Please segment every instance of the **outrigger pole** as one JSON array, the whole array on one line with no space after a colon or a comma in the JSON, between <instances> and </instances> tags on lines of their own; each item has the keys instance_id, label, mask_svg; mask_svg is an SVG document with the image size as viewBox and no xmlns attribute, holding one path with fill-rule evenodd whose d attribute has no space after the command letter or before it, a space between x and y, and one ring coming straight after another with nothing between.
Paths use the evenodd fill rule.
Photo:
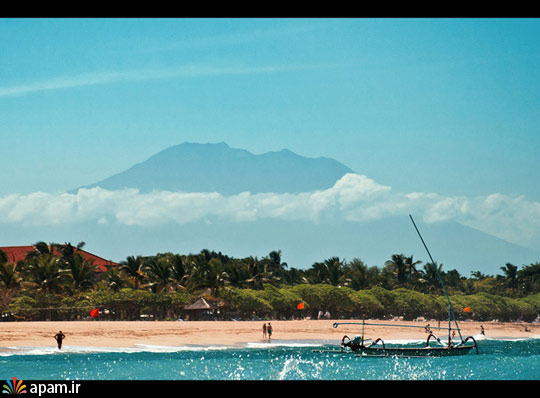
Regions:
<instances>
[{"instance_id":1,"label":"outrigger pole","mask_svg":"<svg viewBox=\"0 0 540 398\"><path fill-rule=\"evenodd\" d=\"M448 330L448 346L452 345L451 344L451 330L457 330L462 344L466 343L462 336L457 321L455 317L450 299L446 289L442 278L439 272L435 262L432 257L411 215L409 216L427 252L436 271L437 276L440 282L448 303L448 328L436 327L428 327L431 329ZM427 326L408 325L398 324L392 325L372 323L367 323L362 319L362 323L354 322L337 322L333 324L333 327L336 328L340 325L349 324L362 324L362 341L364 334L364 325L375 326L389 326L402 327L423 328L427 328ZM452 319L455 324L455 328L452 328Z\"/></svg>"},{"instance_id":2,"label":"outrigger pole","mask_svg":"<svg viewBox=\"0 0 540 398\"><path fill-rule=\"evenodd\" d=\"M424 326L418 325L395 324L367 323L363 319L361 323L357 322L335 322L333 325L334 328L336 328L340 325L358 325L360 324L364 326L364 325L371 326L383 326L388 327L386 326L397 327L401 327L420 328L424 329L428 328L431 329L446 330L449 328L443 327ZM451 328L451 330L458 330L460 329Z\"/></svg>"},{"instance_id":3,"label":"outrigger pole","mask_svg":"<svg viewBox=\"0 0 540 398\"><path fill-rule=\"evenodd\" d=\"M443 291L446 297L448 304L449 311L448 324L448 343L450 346L451 340L451 320L453 319L457 330L462 343L464 342L463 338L460 331L457 321L455 317L450 299L446 289L442 278L438 270L438 268L430 253L428 248L421 235L410 213L409 216L412 222L414 227L420 238L436 271L439 280L442 286Z\"/></svg>"}]
</instances>

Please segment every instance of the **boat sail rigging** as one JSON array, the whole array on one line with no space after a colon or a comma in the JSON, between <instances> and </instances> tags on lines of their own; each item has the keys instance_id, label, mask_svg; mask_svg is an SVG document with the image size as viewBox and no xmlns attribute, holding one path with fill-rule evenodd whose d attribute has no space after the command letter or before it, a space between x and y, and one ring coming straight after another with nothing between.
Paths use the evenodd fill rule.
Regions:
<instances>
[{"instance_id":1,"label":"boat sail rigging","mask_svg":"<svg viewBox=\"0 0 540 398\"><path fill-rule=\"evenodd\" d=\"M448 306L448 341L450 345L451 339L451 323L453 319L460 339L463 343L464 340L461 334L453 309L450 299L443 280L437 267L435 266L436 273L442 288L447 300ZM409 216L414 227L433 265L437 265L436 264L430 252L411 215L409 213Z\"/></svg>"},{"instance_id":2,"label":"boat sail rigging","mask_svg":"<svg viewBox=\"0 0 540 398\"><path fill-rule=\"evenodd\" d=\"M363 322L337 322L333 324L334 329L341 325L362 325L362 335L352 339L348 336L343 337L340 350L320 350L316 352L327 352L350 353L363 356L398 356L402 357L451 356L462 355L466 354L474 347L478 355L478 347L474 337L470 336L464 339L455 316L451 302L443 280L439 272L437 267L435 267L437 276L447 300L448 306L448 327L430 327L429 330L426 326L408 325L399 324L393 325ZM390 326L401 327L422 328L430 332L424 347L387 347L382 339L378 338L374 341L364 339L364 328L366 325L371 326ZM448 329L448 341L445 346L438 337L434 335L431 329ZM414 221L413 217L409 215L413 225L423 245L427 252L432 264L436 264L427 246ZM452 332L457 331L460 341L456 345L452 340ZM435 339L441 346L429 346L430 339ZM456 325L452 328L452 321ZM466 344L470 341L474 344Z\"/></svg>"}]
</instances>

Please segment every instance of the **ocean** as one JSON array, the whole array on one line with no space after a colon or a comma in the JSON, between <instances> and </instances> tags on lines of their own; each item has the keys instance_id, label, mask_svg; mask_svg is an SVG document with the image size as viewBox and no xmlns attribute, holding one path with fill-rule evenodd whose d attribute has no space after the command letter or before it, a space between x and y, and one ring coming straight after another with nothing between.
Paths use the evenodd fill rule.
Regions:
<instances>
[{"instance_id":1,"label":"ocean","mask_svg":"<svg viewBox=\"0 0 540 398\"><path fill-rule=\"evenodd\" d=\"M313 341L274 341L241 345L232 347L218 346L188 346L184 347L142 346L131 348L107 348L66 346L60 351L55 348L33 347L13 347L0 349L0 378L7 380L12 378L38 380L540 380L540 338L495 340L476 335L479 349L478 355L472 350L466 356L422 358L371 358L314 351L322 349L339 348L335 344ZM399 342L385 342L389 346ZM411 344L419 342L405 342Z\"/></svg>"}]
</instances>

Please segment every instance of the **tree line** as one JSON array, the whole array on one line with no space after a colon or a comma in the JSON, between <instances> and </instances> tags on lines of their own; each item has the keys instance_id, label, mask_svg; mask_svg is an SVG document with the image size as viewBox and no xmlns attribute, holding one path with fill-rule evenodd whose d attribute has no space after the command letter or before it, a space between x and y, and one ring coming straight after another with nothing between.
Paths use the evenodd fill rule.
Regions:
<instances>
[{"instance_id":1,"label":"tree line","mask_svg":"<svg viewBox=\"0 0 540 398\"><path fill-rule=\"evenodd\" d=\"M84 319L92 308L101 308L104 319L132 320L147 316L156 319L176 319L186 315L185 306L203 295L219 309L211 315L221 319L282 318L305 316L317 317L320 311L329 311L333 318L355 317L368 318L402 317L409 320L418 317L442 319L447 316L447 304L441 286L440 276L454 304L454 310L463 319L533 321L540 313L540 262L519 267L509 263L499 267L501 274L491 275L474 272L467 278L455 270L444 271L442 264L422 263L411 256L395 254L381 266L369 266L356 257L349 261L336 257L330 257L305 269L294 268L282 261L282 252L276 250L261 258L255 257L236 258L205 249L196 254L159 253L152 256L129 256L116 267L109 267L106 272L96 273L94 264L79 252L85 242L75 245L38 242L24 260L14 264L8 261L6 254L0 250L0 320L63 320ZM304 303L304 309L297 310L298 303ZM462 311L466 307L472 308L471 313Z\"/></svg>"}]
</instances>

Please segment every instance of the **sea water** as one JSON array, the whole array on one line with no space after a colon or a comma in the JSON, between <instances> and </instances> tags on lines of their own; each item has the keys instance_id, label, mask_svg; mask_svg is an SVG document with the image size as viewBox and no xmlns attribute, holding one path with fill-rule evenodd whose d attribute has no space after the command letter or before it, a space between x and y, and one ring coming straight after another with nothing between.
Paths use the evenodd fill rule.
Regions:
<instances>
[{"instance_id":1,"label":"sea water","mask_svg":"<svg viewBox=\"0 0 540 398\"><path fill-rule=\"evenodd\" d=\"M478 338L479 355L473 348L467 355L452 357L431 357L425 358L365 357L329 352L315 352L321 350L339 349L339 345L326 342L273 341L233 346L186 346L182 347L140 346L126 349L66 346L60 351L56 348L30 347L11 347L0 350L0 379L8 379L14 376L20 379L43 380L540 380L540 338L496 340L488 339ZM397 342L385 342L388 347Z\"/></svg>"}]
</instances>

